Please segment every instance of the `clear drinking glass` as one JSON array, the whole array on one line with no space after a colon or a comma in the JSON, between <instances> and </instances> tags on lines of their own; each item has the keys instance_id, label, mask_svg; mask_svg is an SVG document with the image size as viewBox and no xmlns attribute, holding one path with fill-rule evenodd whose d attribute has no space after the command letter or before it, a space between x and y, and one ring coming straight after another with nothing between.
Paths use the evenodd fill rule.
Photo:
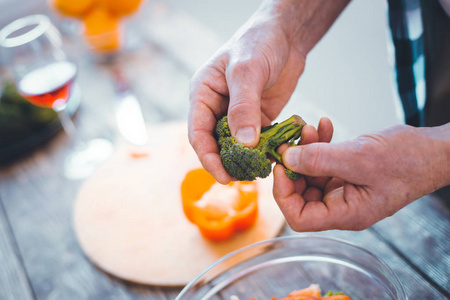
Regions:
<instances>
[{"instance_id":1,"label":"clear drinking glass","mask_svg":"<svg viewBox=\"0 0 450 300\"><path fill-rule=\"evenodd\" d=\"M69 59L63 49L63 43L60 33L53 25L48 17L44 15L32 15L17 20L4 27L0 32L0 46L7 57L6 62L17 90L25 99L37 106L55 109L58 114L63 128L73 142L72 150L65 159L63 172L68 179L80 179L89 176L98 164L106 159L112 153L112 143L104 139L94 139L87 141L81 140L69 115L64 109L70 97L77 73L77 65Z\"/></svg>"}]
</instances>

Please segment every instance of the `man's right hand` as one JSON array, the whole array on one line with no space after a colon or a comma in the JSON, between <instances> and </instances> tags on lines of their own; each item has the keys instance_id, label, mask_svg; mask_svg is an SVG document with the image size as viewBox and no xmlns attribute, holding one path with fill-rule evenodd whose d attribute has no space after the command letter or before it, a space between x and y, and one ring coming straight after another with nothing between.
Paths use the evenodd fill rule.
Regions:
<instances>
[{"instance_id":1,"label":"man's right hand","mask_svg":"<svg viewBox=\"0 0 450 300\"><path fill-rule=\"evenodd\" d=\"M331 2L291 0L270 0L264 2L258 10L214 56L194 75L191 84L188 126L189 139L204 168L214 176L218 182L225 184L234 179L224 169L218 151L218 147L213 134L216 122L222 115L228 115L228 121L231 133L240 142L246 146L255 146L259 140L261 126L267 126L277 117L291 96L304 69L306 54L325 32L345 6L348 0L335 1Z\"/></svg>"}]
</instances>

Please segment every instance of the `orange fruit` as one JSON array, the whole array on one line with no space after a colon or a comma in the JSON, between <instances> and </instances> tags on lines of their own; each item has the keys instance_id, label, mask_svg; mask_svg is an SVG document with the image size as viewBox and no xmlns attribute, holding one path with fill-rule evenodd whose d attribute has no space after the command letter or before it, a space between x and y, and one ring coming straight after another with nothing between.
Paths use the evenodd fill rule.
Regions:
<instances>
[{"instance_id":1,"label":"orange fruit","mask_svg":"<svg viewBox=\"0 0 450 300\"><path fill-rule=\"evenodd\" d=\"M132 14L138 10L142 0L98 0L102 2L109 11L111 13L118 17L121 17Z\"/></svg>"},{"instance_id":2,"label":"orange fruit","mask_svg":"<svg viewBox=\"0 0 450 300\"><path fill-rule=\"evenodd\" d=\"M50 0L50 5L56 9L57 11L66 16L72 17L79 18L86 14L93 5L94 4L94 0Z\"/></svg>"},{"instance_id":3,"label":"orange fruit","mask_svg":"<svg viewBox=\"0 0 450 300\"><path fill-rule=\"evenodd\" d=\"M120 22L119 18L118 18L107 11L98 7L94 7L88 14L84 16L83 20L85 28L84 33L88 41L94 50L117 50L121 45L121 33Z\"/></svg>"},{"instance_id":4,"label":"orange fruit","mask_svg":"<svg viewBox=\"0 0 450 300\"><path fill-rule=\"evenodd\" d=\"M120 20L116 17L107 11L101 8L96 7L91 11L85 15L83 19L85 27L85 31L86 35L97 35L102 34L113 31L117 31L120 26Z\"/></svg>"}]
</instances>

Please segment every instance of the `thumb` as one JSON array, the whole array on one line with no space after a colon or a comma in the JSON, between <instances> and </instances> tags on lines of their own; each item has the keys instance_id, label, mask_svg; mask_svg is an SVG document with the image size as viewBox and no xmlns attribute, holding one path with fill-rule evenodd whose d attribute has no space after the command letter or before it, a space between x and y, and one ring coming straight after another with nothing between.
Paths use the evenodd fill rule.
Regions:
<instances>
[{"instance_id":1,"label":"thumb","mask_svg":"<svg viewBox=\"0 0 450 300\"><path fill-rule=\"evenodd\" d=\"M261 125L261 106L260 102L263 89L264 89L265 81L258 70L251 67L249 63L241 63L233 66L232 70L228 73L227 80L229 91L230 101L228 109L228 122L232 136L236 137L237 141L241 143L245 146L252 147L256 146L259 140Z\"/></svg>"},{"instance_id":2,"label":"thumb","mask_svg":"<svg viewBox=\"0 0 450 300\"><path fill-rule=\"evenodd\" d=\"M359 167L356 164L355 158L347 143L338 143L334 144L328 143L313 143L307 145L290 147L283 153L282 160L284 165L288 168L294 171L305 175L317 177L335 177L350 181L357 180L358 172L354 169Z\"/></svg>"}]
</instances>

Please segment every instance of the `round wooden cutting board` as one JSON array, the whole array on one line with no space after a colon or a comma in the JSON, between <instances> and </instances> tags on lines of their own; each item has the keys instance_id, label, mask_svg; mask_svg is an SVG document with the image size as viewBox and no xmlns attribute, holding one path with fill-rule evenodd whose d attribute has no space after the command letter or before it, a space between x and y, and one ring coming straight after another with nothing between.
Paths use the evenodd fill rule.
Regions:
<instances>
[{"instance_id":1,"label":"round wooden cutting board","mask_svg":"<svg viewBox=\"0 0 450 300\"><path fill-rule=\"evenodd\" d=\"M284 218L272 197L272 178L259 180L259 215L256 223L252 228L237 235L229 241L217 243L207 241L201 235L196 226L190 223L183 214L180 193L180 185L187 171L201 166L187 139L187 128L185 123L171 123L149 128L150 144L142 148L134 149L124 143L119 145L111 158L99 168L95 174L84 183L74 205L74 228L80 244L89 259L103 270L123 279L145 284L168 286L183 286L209 265L224 255L252 243L277 236L284 224Z\"/></svg>"}]
</instances>

